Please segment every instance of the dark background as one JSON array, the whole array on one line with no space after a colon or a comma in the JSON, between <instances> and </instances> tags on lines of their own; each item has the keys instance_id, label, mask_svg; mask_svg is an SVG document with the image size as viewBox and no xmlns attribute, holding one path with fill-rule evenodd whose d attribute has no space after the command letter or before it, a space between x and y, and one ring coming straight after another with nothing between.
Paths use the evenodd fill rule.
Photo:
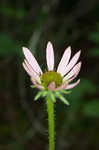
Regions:
<instances>
[{"instance_id":1,"label":"dark background","mask_svg":"<svg viewBox=\"0 0 99 150\"><path fill-rule=\"evenodd\" d=\"M25 46L31 49L43 70L46 66L45 59L45 53L46 45L49 40L53 43L55 52L56 63L56 67L66 47L71 45L72 49L72 56L80 49L82 50L81 58L82 62L82 67L79 76L81 80L80 84L73 89L71 93L67 98L71 105L68 107L66 106L58 100L55 109L56 131L56 150L99 150L99 78L99 0L0 0L0 150L48 150L48 138L47 115L45 101L41 99L35 103L33 99L35 95L38 91L30 88L31 83L29 78L22 66L23 57L22 46Z\"/></svg>"}]
</instances>

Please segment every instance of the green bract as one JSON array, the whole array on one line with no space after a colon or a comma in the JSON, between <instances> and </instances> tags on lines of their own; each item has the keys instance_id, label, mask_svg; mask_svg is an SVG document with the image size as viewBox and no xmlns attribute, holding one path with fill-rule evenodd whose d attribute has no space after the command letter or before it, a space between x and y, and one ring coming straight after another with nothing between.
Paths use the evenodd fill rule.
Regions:
<instances>
[{"instance_id":1,"label":"green bract","mask_svg":"<svg viewBox=\"0 0 99 150\"><path fill-rule=\"evenodd\" d=\"M49 97L49 98L54 104L56 102L56 98L57 98L63 102L64 104L69 105L69 103L65 98L63 95L64 94L69 94L70 92L71 91L62 90L56 91L42 90L38 92L34 99L36 101L41 97L45 97L43 98ZM33 86L31 86L31 88L36 88Z\"/></svg>"}]
</instances>

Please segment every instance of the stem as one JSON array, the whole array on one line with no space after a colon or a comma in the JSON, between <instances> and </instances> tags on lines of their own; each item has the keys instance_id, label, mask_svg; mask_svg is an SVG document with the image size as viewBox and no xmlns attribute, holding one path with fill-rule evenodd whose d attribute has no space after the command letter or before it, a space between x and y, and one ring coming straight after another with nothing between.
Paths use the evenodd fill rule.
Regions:
<instances>
[{"instance_id":1,"label":"stem","mask_svg":"<svg viewBox=\"0 0 99 150\"><path fill-rule=\"evenodd\" d=\"M49 130L48 128L49 134L49 150L54 150L55 146L54 137L54 105L53 101L49 99L49 98L48 96L46 100L48 115L48 126Z\"/></svg>"}]
</instances>

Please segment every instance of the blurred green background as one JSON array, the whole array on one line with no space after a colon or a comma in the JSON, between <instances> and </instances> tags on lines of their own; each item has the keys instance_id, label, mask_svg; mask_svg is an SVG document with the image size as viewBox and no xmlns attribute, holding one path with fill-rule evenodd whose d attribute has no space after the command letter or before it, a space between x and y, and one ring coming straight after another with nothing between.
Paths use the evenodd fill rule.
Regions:
<instances>
[{"instance_id":1,"label":"blurred green background","mask_svg":"<svg viewBox=\"0 0 99 150\"><path fill-rule=\"evenodd\" d=\"M30 88L31 83L29 78L22 66L23 56L21 47L25 46L31 49L32 53L34 54L43 70L46 66L45 61L45 51L46 45L49 40L53 43L55 51L56 67L64 51L67 46L71 45L72 49L72 56L80 49L82 50L81 58L82 62L82 67L79 76L81 80L80 84L72 90L71 94L65 97L69 100L71 105L68 107L66 106L58 100L55 107L56 133L56 150L99 150L99 93L98 89L99 85L99 0L30 0L0 0L0 150L48 150L48 136L47 117L46 106L45 101L41 99L35 103L33 99L38 90L34 89L36 90Z\"/></svg>"}]
</instances>

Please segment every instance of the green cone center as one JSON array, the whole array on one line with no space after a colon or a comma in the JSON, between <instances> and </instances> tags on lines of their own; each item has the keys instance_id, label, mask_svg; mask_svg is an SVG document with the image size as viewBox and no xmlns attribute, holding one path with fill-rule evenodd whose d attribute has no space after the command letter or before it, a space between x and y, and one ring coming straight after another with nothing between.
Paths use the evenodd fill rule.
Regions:
<instances>
[{"instance_id":1,"label":"green cone center","mask_svg":"<svg viewBox=\"0 0 99 150\"><path fill-rule=\"evenodd\" d=\"M56 86L56 88L62 84L62 78L60 74L54 71L50 71L43 73L40 77L41 84L46 90L48 86L51 82L55 82Z\"/></svg>"}]
</instances>

